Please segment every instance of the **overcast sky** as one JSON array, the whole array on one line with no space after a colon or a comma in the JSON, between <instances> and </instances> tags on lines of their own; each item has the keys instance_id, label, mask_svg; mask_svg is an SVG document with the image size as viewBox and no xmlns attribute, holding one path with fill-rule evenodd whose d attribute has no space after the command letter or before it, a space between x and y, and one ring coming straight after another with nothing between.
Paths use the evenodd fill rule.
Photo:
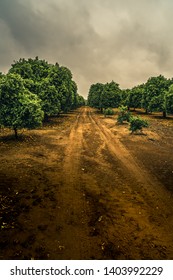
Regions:
<instances>
[{"instance_id":1,"label":"overcast sky","mask_svg":"<svg viewBox=\"0 0 173 280\"><path fill-rule=\"evenodd\" d=\"M113 80L120 84L120 88L130 88L138 84L145 82L149 77L161 74L168 78L173 76L173 0L0 0L0 71L6 73L10 67L11 63L21 57L25 58L38 56L41 59L45 59L51 63L57 62L61 65L68 67L72 72L74 80L77 82L79 94L87 96L90 85L98 82L105 83Z\"/></svg>"}]
</instances>

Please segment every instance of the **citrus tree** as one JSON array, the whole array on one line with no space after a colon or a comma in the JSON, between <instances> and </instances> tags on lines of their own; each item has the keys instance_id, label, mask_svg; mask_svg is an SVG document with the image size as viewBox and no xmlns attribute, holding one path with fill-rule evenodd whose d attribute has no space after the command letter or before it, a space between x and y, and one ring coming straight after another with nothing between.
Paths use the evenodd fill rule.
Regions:
<instances>
[{"instance_id":1,"label":"citrus tree","mask_svg":"<svg viewBox=\"0 0 173 280\"><path fill-rule=\"evenodd\" d=\"M172 84L169 88L169 89L166 95L166 104L167 112L173 114L173 86Z\"/></svg>"},{"instance_id":2,"label":"citrus tree","mask_svg":"<svg viewBox=\"0 0 173 280\"><path fill-rule=\"evenodd\" d=\"M44 114L41 108L40 99L36 95L32 93L24 87L24 82L20 75L16 74L8 74L0 79L0 124L1 126L10 128L14 130L16 139L18 136L18 129L25 128L32 129L41 126Z\"/></svg>"}]
</instances>

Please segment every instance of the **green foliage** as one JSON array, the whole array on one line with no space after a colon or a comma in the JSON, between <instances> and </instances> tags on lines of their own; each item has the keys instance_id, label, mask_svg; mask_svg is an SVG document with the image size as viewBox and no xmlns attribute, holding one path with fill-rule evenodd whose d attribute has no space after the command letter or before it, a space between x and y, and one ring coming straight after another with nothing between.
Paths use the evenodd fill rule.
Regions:
<instances>
[{"instance_id":1,"label":"green foliage","mask_svg":"<svg viewBox=\"0 0 173 280\"><path fill-rule=\"evenodd\" d=\"M166 111L165 104L166 106L165 101L165 93L163 93L157 96L155 96L152 98L151 99L149 103L148 108L150 112L163 112L165 109Z\"/></svg>"},{"instance_id":2,"label":"green foliage","mask_svg":"<svg viewBox=\"0 0 173 280\"><path fill-rule=\"evenodd\" d=\"M52 65L49 72L48 77L50 85L54 86L56 90L56 97L59 101L60 107L60 111L66 112L68 111L74 106L75 96L77 93L77 87L75 83L72 79L72 75L70 70L67 68L62 66L61 68L57 63L56 65Z\"/></svg>"},{"instance_id":3,"label":"green foliage","mask_svg":"<svg viewBox=\"0 0 173 280\"><path fill-rule=\"evenodd\" d=\"M72 73L67 67L61 66L57 63L55 65L51 64L44 60L40 60L37 56L35 59L20 59L12 64L11 68L7 76L0 73L0 126L8 127L14 129L16 135L17 137L17 130L21 128L34 128L41 125L44 116L47 117L59 114L61 112L66 112L77 107L85 105L85 99L77 93L77 85L72 79Z\"/></svg>"},{"instance_id":4,"label":"green foliage","mask_svg":"<svg viewBox=\"0 0 173 280\"><path fill-rule=\"evenodd\" d=\"M129 108L142 108L146 110L146 113L151 112L162 112L164 117L166 117L167 113L173 113L173 88L170 86L173 85L173 79L167 79L161 75L156 77L150 77L145 84L141 84L136 86L131 89L125 89L121 90L118 85L113 81L110 83L103 84L99 83L91 85L88 96L88 105L92 107L98 108L102 110L108 108L116 108L120 106L127 106L129 110ZM120 123L121 121L121 117L119 117Z\"/></svg>"},{"instance_id":5,"label":"green foliage","mask_svg":"<svg viewBox=\"0 0 173 280\"><path fill-rule=\"evenodd\" d=\"M115 113L112 108L107 108L106 110L105 108L103 112L105 117L107 116L111 116L115 114Z\"/></svg>"},{"instance_id":6,"label":"green foliage","mask_svg":"<svg viewBox=\"0 0 173 280\"><path fill-rule=\"evenodd\" d=\"M119 104L120 106L121 96L121 91L118 84L113 81L110 83L108 83L104 85L104 87L103 91L101 95L101 101L100 99L101 104L101 108L118 108Z\"/></svg>"},{"instance_id":7,"label":"green foliage","mask_svg":"<svg viewBox=\"0 0 173 280\"><path fill-rule=\"evenodd\" d=\"M134 110L137 108L141 108L142 98L144 90L144 85L142 85L144 84L133 87L130 91L130 92L127 104L129 105L126 105L130 108L134 108Z\"/></svg>"},{"instance_id":8,"label":"green foliage","mask_svg":"<svg viewBox=\"0 0 173 280\"><path fill-rule=\"evenodd\" d=\"M131 114L128 110L127 106L123 106L123 104L120 108L119 106L119 111L117 121L120 125L121 124L125 121L129 122L130 120Z\"/></svg>"},{"instance_id":9,"label":"green foliage","mask_svg":"<svg viewBox=\"0 0 173 280\"><path fill-rule=\"evenodd\" d=\"M165 78L165 77L161 75L157 77L153 77L149 78L145 85L142 100L142 106L146 111L146 112L150 111L150 112L154 111L158 111L163 112L164 116L166 114L165 99L165 94L169 88L172 82L171 80Z\"/></svg>"},{"instance_id":10,"label":"green foliage","mask_svg":"<svg viewBox=\"0 0 173 280\"><path fill-rule=\"evenodd\" d=\"M0 74L0 80L3 76L2 72L1 71Z\"/></svg>"},{"instance_id":11,"label":"green foliage","mask_svg":"<svg viewBox=\"0 0 173 280\"><path fill-rule=\"evenodd\" d=\"M85 106L85 100L83 96L77 95L77 97L78 107Z\"/></svg>"},{"instance_id":12,"label":"green foliage","mask_svg":"<svg viewBox=\"0 0 173 280\"><path fill-rule=\"evenodd\" d=\"M100 109L102 108L101 100L101 96L103 92L104 89L104 85L100 83L95 84L91 85L89 92L88 99L88 105L92 107L94 107Z\"/></svg>"},{"instance_id":13,"label":"green foliage","mask_svg":"<svg viewBox=\"0 0 173 280\"><path fill-rule=\"evenodd\" d=\"M148 127L149 125L147 121L148 120L145 120L139 117L131 117L129 121L130 123L130 127L129 129L132 133L138 131L138 130L141 131L143 131L141 130L145 127Z\"/></svg>"},{"instance_id":14,"label":"green foliage","mask_svg":"<svg viewBox=\"0 0 173 280\"><path fill-rule=\"evenodd\" d=\"M30 79L37 82L42 80L42 79L47 77L49 70L50 66L47 61L38 59L38 57L34 58L36 59L29 58L27 61L25 58L20 58L19 61L15 61L12 65L10 71L9 69L9 73L14 73L18 74L24 79Z\"/></svg>"},{"instance_id":15,"label":"green foliage","mask_svg":"<svg viewBox=\"0 0 173 280\"><path fill-rule=\"evenodd\" d=\"M41 126L44 115L43 110L42 112L39 98L24 87L24 82L20 75L16 74L9 74L0 79L0 125L6 127L13 129L17 138L17 130L23 128L30 128L28 129L35 128Z\"/></svg>"},{"instance_id":16,"label":"green foliage","mask_svg":"<svg viewBox=\"0 0 173 280\"><path fill-rule=\"evenodd\" d=\"M55 115L59 113L60 113L61 107L60 100L59 100L57 91L54 85L50 85L49 79L48 78L44 78L40 84L38 95L41 100L41 105L42 109L44 112L46 117Z\"/></svg>"},{"instance_id":17,"label":"green foliage","mask_svg":"<svg viewBox=\"0 0 173 280\"><path fill-rule=\"evenodd\" d=\"M165 102L166 104L167 112L173 114L173 86L172 84L169 88L168 92L166 94L166 98Z\"/></svg>"},{"instance_id":18,"label":"green foliage","mask_svg":"<svg viewBox=\"0 0 173 280\"><path fill-rule=\"evenodd\" d=\"M130 107L129 106L129 98L131 91L130 89L124 89L122 90L121 91L121 105L124 106Z\"/></svg>"},{"instance_id":19,"label":"green foliage","mask_svg":"<svg viewBox=\"0 0 173 280\"><path fill-rule=\"evenodd\" d=\"M66 112L70 110L78 107L81 103L81 99L78 98L77 87L76 83L72 79L72 73L67 67L61 66L57 63L55 65L51 64L44 60L41 60L37 57L34 59L29 58L28 60L24 59L19 59L19 61L15 61L8 73L15 73L20 75L24 80L25 87L31 92L37 95L41 100L41 105L44 112L46 116L51 116L57 114L61 112Z\"/></svg>"},{"instance_id":20,"label":"green foliage","mask_svg":"<svg viewBox=\"0 0 173 280\"><path fill-rule=\"evenodd\" d=\"M92 107L98 108L102 110L108 108L116 108L119 106L121 99L121 91L118 84L113 81L110 83L103 84L99 83L91 85L89 92L88 99L88 105Z\"/></svg>"}]
</instances>

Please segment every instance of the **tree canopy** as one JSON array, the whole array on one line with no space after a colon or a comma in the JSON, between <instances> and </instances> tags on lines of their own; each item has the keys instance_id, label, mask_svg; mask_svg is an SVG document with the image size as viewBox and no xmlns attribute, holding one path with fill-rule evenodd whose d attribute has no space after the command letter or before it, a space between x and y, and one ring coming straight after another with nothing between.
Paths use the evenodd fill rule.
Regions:
<instances>
[{"instance_id":1,"label":"tree canopy","mask_svg":"<svg viewBox=\"0 0 173 280\"><path fill-rule=\"evenodd\" d=\"M137 108L141 108L145 109L146 113L151 112L162 112L163 117L167 117L167 113L173 113L173 79L168 79L163 76L164 75L160 75L156 77L150 77L146 83L135 86L131 89L120 89L118 84L113 81L110 83L102 84L100 83L92 84L89 91L88 96L88 105L97 108L101 109L110 107L115 108L121 106L127 106L129 110L131 108L135 109Z\"/></svg>"},{"instance_id":2,"label":"tree canopy","mask_svg":"<svg viewBox=\"0 0 173 280\"><path fill-rule=\"evenodd\" d=\"M41 126L44 114L41 108L40 99L34 94L24 87L24 82L20 75L16 74L9 74L0 79L0 125L6 127L13 129L17 139L17 130L23 128L30 128L28 129L35 128Z\"/></svg>"},{"instance_id":3,"label":"tree canopy","mask_svg":"<svg viewBox=\"0 0 173 280\"><path fill-rule=\"evenodd\" d=\"M77 84L73 81L71 72L67 67L61 66L57 63L54 65L47 62L36 57L35 59L30 58L28 59L22 58L14 62L6 75L0 73L0 125L6 127L12 128L15 132L17 138L17 130L21 128L34 128L42 125L43 117L47 118L51 116L58 115L62 112L67 112L72 109L74 109L85 104L84 98L78 94Z\"/></svg>"},{"instance_id":4,"label":"tree canopy","mask_svg":"<svg viewBox=\"0 0 173 280\"><path fill-rule=\"evenodd\" d=\"M77 85L73 80L71 71L67 67L61 66L57 63L54 65L47 62L36 57L35 59L30 58L28 59L23 58L18 61L15 61L9 71L9 73L15 73L20 75L25 81L25 87L30 91L38 96L42 100L41 105L43 110L47 116L50 116L62 112L66 112L75 107L77 108L79 104L77 102L78 98L77 97Z\"/></svg>"},{"instance_id":5,"label":"tree canopy","mask_svg":"<svg viewBox=\"0 0 173 280\"><path fill-rule=\"evenodd\" d=\"M120 103L121 99L121 94L120 96L121 91L118 84L113 81L112 82L104 84L99 83L91 85L89 92L88 99L88 104L89 106L98 108L102 110L108 108L118 107Z\"/></svg>"}]
</instances>

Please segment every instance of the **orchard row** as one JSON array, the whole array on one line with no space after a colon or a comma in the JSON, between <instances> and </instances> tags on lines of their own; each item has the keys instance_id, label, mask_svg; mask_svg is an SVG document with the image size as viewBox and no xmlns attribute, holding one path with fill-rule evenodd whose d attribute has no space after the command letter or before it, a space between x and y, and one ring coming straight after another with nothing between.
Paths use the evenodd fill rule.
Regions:
<instances>
[{"instance_id":1,"label":"orchard row","mask_svg":"<svg viewBox=\"0 0 173 280\"><path fill-rule=\"evenodd\" d=\"M160 76L154 77L149 78L146 83L136 86L131 89L126 89L124 90L120 89L119 85L113 81L111 83L101 84L103 83L98 83L91 85L88 96L88 105L92 107L98 108L102 111L107 108L117 108L121 106L126 106L130 109L131 108L141 108L145 109L146 113L151 112L162 112L165 118L168 114L173 114L173 79L168 79L161 75Z\"/></svg>"},{"instance_id":2,"label":"orchard row","mask_svg":"<svg viewBox=\"0 0 173 280\"><path fill-rule=\"evenodd\" d=\"M44 119L76 108L85 104L84 98L77 93L77 84L73 81L71 72L67 67L59 66L58 62L55 65L51 64L44 60L40 60L37 56L35 59L20 59L19 61L15 61L6 75L0 73L0 127L7 127L13 129L17 138L17 129L26 128L32 129L41 126Z\"/></svg>"}]
</instances>

